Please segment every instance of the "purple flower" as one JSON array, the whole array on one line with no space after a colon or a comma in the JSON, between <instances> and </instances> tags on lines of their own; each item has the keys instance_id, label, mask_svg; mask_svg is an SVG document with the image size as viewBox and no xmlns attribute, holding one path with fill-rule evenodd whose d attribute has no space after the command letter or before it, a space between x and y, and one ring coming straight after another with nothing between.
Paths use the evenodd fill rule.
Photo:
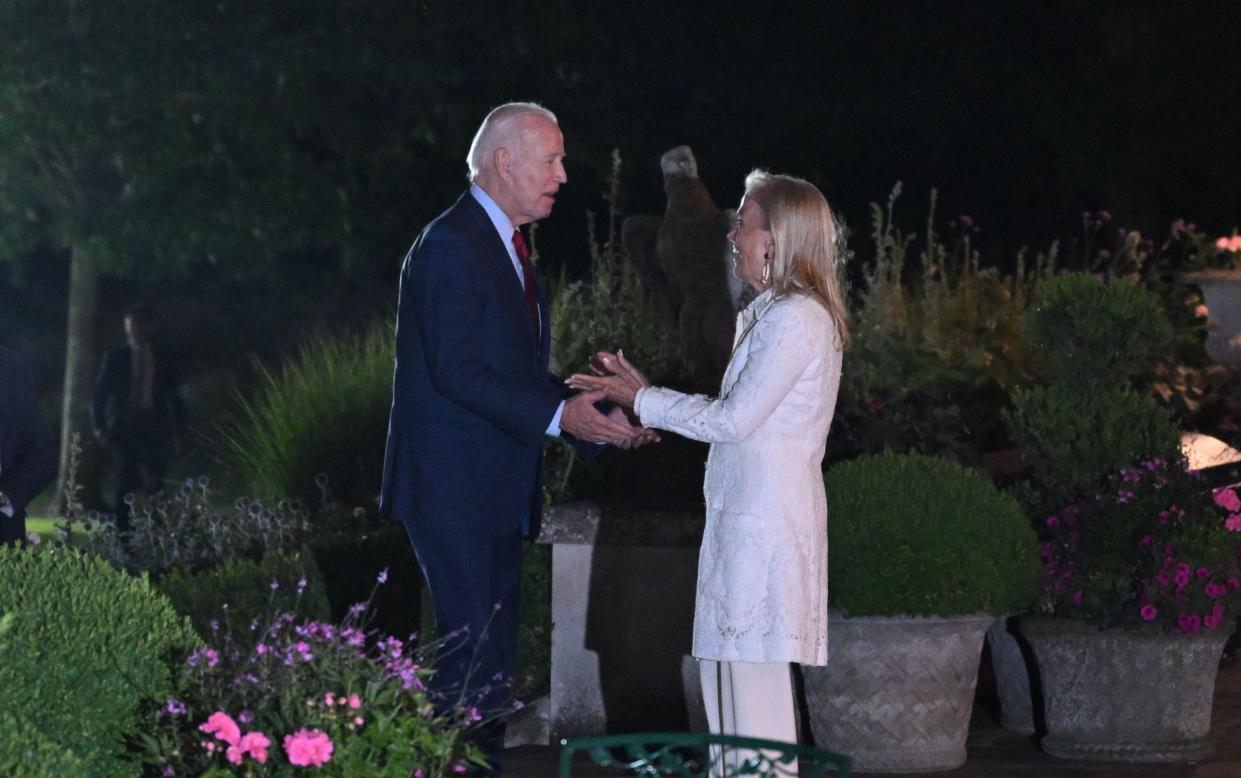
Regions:
<instances>
[{"instance_id":1,"label":"purple flower","mask_svg":"<svg viewBox=\"0 0 1241 778\"><path fill-rule=\"evenodd\" d=\"M163 709L163 713L172 716L180 716L187 714L187 708L183 702L175 698L168 698Z\"/></svg>"},{"instance_id":2,"label":"purple flower","mask_svg":"<svg viewBox=\"0 0 1241 778\"><path fill-rule=\"evenodd\" d=\"M1217 602L1212 608L1211 612L1204 618L1203 623L1206 629L1210 630L1218 626L1223 619L1224 615L1224 607Z\"/></svg>"},{"instance_id":3,"label":"purple flower","mask_svg":"<svg viewBox=\"0 0 1241 778\"><path fill-rule=\"evenodd\" d=\"M279 589L279 584L277 580L272 580L270 584L270 590L275 591Z\"/></svg>"},{"instance_id":4,"label":"purple flower","mask_svg":"<svg viewBox=\"0 0 1241 778\"><path fill-rule=\"evenodd\" d=\"M1140 612L1141 618L1147 622L1154 620L1158 612L1154 605L1147 603L1141 607Z\"/></svg>"},{"instance_id":5,"label":"purple flower","mask_svg":"<svg viewBox=\"0 0 1241 778\"><path fill-rule=\"evenodd\" d=\"M1196 574L1199 579L1204 580L1211 577L1211 572L1208 568L1204 567L1197 567Z\"/></svg>"},{"instance_id":6,"label":"purple flower","mask_svg":"<svg viewBox=\"0 0 1241 778\"><path fill-rule=\"evenodd\" d=\"M388 568L384 568L377 576L377 582L380 584L385 584L388 579Z\"/></svg>"},{"instance_id":7,"label":"purple flower","mask_svg":"<svg viewBox=\"0 0 1241 778\"><path fill-rule=\"evenodd\" d=\"M1192 614L1183 614L1178 619L1178 626L1187 634L1194 634L1199 631L1201 623L1199 616Z\"/></svg>"},{"instance_id":8,"label":"purple flower","mask_svg":"<svg viewBox=\"0 0 1241 778\"><path fill-rule=\"evenodd\" d=\"M1112 219L1112 215L1109 211L1105 210L1099 210L1096 215L1099 221L1104 222L1110 221Z\"/></svg>"},{"instance_id":9,"label":"purple flower","mask_svg":"<svg viewBox=\"0 0 1241 778\"><path fill-rule=\"evenodd\" d=\"M1081 606L1083 599L1083 593L1081 590L1077 590L1072 596L1071 600L1073 605Z\"/></svg>"},{"instance_id":10,"label":"purple flower","mask_svg":"<svg viewBox=\"0 0 1241 778\"><path fill-rule=\"evenodd\" d=\"M308 583L306 577L300 577L297 583L297 588L299 592L303 591L307 587Z\"/></svg>"},{"instance_id":11,"label":"purple flower","mask_svg":"<svg viewBox=\"0 0 1241 778\"><path fill-rule=\"evenodd\" d=\"M1055 527L1059 525L1059 520L1056 516L1052 515L1046 518L1046 524L1050 529Z\"/></svg>"}]
</instances>

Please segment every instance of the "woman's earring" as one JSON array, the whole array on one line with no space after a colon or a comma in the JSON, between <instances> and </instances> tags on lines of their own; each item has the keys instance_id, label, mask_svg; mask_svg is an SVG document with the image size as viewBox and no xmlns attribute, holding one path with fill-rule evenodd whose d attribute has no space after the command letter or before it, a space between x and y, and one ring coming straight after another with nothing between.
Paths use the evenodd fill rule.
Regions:
<instances>
[{"instance_id":1,"label":"woman's earring","mask_svg":"<svg viewBox=\"0 0 1241 778\"><path fill-rule=\"evenodd\" d=\"M771 263L765 263L763 269L761 277L761 282L765 284L769 283L771 274Z\"/></svg>"}]
</instances>

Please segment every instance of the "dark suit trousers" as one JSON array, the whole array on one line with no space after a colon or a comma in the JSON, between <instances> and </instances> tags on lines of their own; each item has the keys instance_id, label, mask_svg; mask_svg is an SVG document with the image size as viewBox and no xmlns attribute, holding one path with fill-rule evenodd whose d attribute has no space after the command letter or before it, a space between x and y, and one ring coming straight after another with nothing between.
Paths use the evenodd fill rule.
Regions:
<instances>
[{"instance_id":1,"label":"dark suit trousers","mask_svg":"<svg viewBox=\"0 0 1241 778\"><path fill-rule=\"evenodd\" d=\"M0 545L11 543L23 544L26 535L25 514L19 511L13 518L0 513Z\"/></svg>"},{"instance_id":2,"label":"dark suit trousers","mask_svg":"<svg viewBox=\"0 0 1241 778\"><path fill-rule=\"evenodd\" d=\"M433 535L411 532L411 539L432 598L440 640L444 642L438 654L430 689L441 711L457 705L476 707L486 719L507 713L511 699L511 685L515 664L520 604L522 558L522 536ZM481 744L495 763L503 747L503 721L484 727L480 733Z\"/></svg>"}]
</instances>

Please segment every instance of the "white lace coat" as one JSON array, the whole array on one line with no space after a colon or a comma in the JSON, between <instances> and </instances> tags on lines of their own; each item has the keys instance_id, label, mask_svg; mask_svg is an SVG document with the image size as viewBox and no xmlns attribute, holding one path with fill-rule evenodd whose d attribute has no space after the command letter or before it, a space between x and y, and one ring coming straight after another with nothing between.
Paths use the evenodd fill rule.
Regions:
<instances>
[{"instance_id":1,"label":"white lace coat","mask_svg":"<svg viewBox=\"0 0 1241 778\"><path fill-rule=\"evenodd\" d=\"M717 399L655 387L639 390L634 407L643 424L711 443L705 474L706 524L700 552L692 655L705 659L752 662L794 662L821 666L827 661L827 508L821 465L839 386L842 356L837 332L829 313L817 301L799 294L775 300L768 290L739 314L734 349Z\"/></svg>"}]
</instances>

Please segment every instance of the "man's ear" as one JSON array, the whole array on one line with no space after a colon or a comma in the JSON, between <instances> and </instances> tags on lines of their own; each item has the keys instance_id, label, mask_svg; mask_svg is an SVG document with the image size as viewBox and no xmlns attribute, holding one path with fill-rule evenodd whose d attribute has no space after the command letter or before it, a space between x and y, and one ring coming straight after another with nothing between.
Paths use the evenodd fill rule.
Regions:
<instances>
[{"instance_id":1,"label":"man's ear","mask_svg":"<svg viewBox=\"0 0 1241 778\"><path fill-rule=\"evenodd\" d=\"M497 174L506 182L511 180L512 155L506 147L498 147L493 156L493 160Z\"/></svg>"}]
</instances>

